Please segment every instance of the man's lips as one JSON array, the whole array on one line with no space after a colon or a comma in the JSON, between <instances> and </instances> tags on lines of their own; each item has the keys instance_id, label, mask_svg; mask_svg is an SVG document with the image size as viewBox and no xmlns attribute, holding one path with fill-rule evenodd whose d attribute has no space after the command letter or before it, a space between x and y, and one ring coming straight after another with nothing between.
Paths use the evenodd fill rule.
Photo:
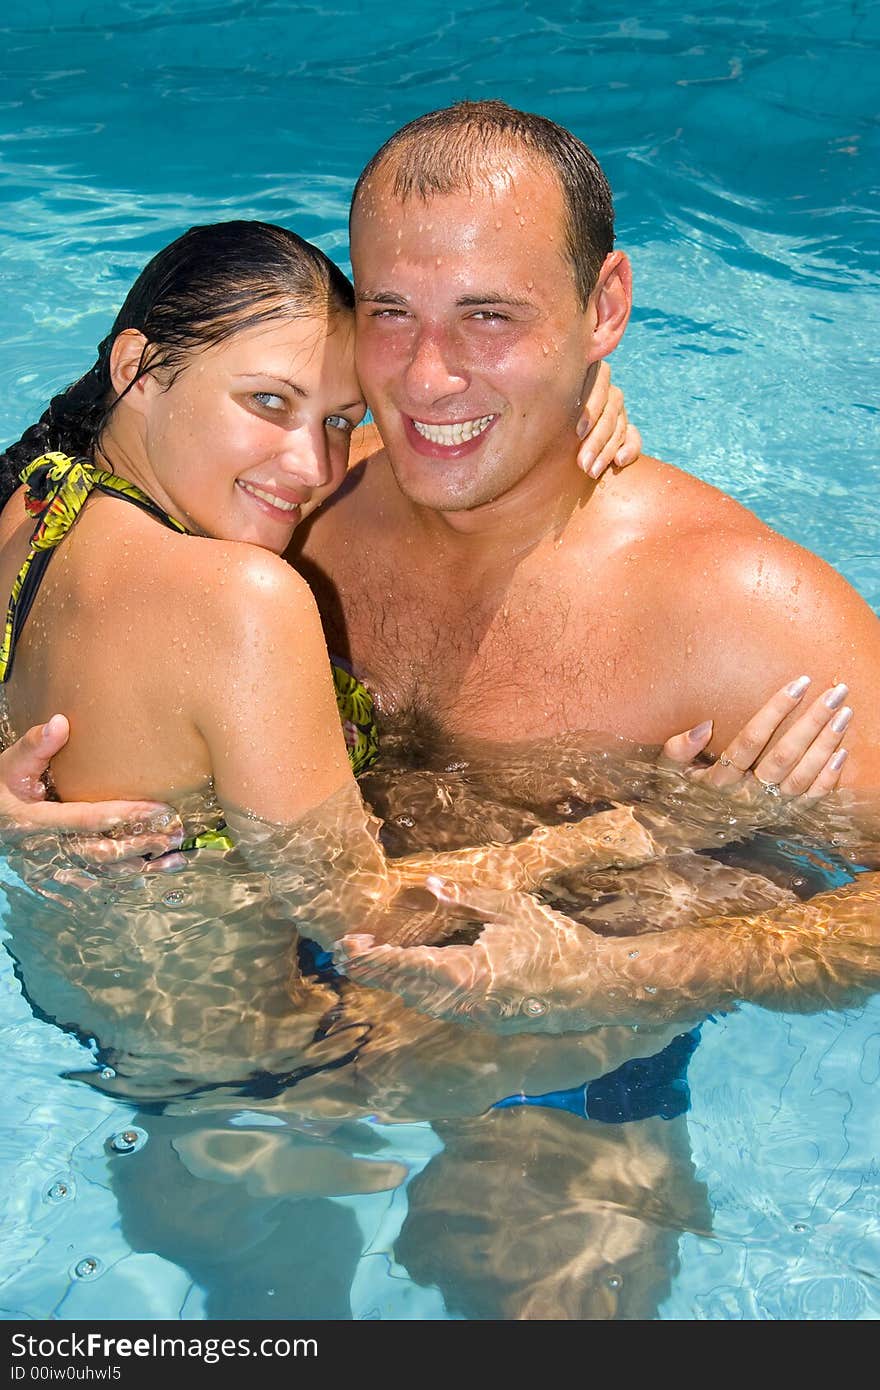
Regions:
<instances>
[{"instance_id":1,"label":"man's lips","mask_svg":"<svg viewBox=\"0 0 880 1390\"><path fill-rule=\"evenodd\" d=\"M407 439L414 450L426 457L453 459L459 458L476 450L500 418L499 414L488 414L461 421L433 422L422 421L403 413L404 427Z\"/></svg>"}]
</instances>

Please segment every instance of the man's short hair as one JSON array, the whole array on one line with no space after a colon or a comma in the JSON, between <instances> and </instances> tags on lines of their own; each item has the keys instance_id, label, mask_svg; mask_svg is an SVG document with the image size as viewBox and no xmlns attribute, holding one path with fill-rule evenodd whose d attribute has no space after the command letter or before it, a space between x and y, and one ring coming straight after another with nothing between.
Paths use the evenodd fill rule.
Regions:
<instances>
[{"instance_id":1,"label":"man's short hair","mask_svg":"<svg viewBox=\"0 0 880 1390\"><path fill-rule=\"evenodd\" d=\"M500 100L464 101L418 117L395 132L374 155L358 178L352 200L352 214L375 176L389 174L394 195L404 201L416 195L422 199L469 190L492 176L511 156L524 155L548 166L558 179L566 207L565 244L573 268L578 297L585 308L606 256L613 248L613 208L611 190L597 159L582 141L548 118L514 109Z\"/></svg>"}]
</instances>

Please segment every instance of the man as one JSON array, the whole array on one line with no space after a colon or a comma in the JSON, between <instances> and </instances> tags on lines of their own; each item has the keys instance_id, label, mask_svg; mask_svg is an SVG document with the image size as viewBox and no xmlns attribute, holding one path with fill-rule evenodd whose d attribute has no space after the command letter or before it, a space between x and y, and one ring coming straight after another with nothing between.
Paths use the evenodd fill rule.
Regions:
<instances>
[{"instance_id":1,"label":"man","mask_svg":"<svg viewBox=\"0 0 880 1390\"><path fill-rule=\"evenodd\" d=\"M880 710L871 695L880 674L880 622L829 565L778 535L724 494L652 458L596 482L571 466L578 443L574 427L593 364L609 354L622 338L631 308L631 269L624 253L613 249L610 190L589 150L562 128L491 101L460 105L419 118L393 136L362 173L352 203L351 246L358 301L358 372L385 445L317 516L297 557L319 594L332 650L344 650L378 697L385 718L416 712L455 734L532 740L573 729L605 730L650 743L714 714L713 751L719 753L771 691L800 670L809 670L845 711L839 683L846 679L860 713L848 743L844 786L880 785Z\"/></svg>"}]
</instances>

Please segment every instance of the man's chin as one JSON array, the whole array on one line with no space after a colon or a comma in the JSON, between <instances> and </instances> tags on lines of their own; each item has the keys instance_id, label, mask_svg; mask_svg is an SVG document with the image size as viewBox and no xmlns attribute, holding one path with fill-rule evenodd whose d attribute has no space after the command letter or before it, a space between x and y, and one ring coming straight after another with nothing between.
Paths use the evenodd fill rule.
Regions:
<instances>
[{"instance_id":1,"label":"man's chin","mask_svg":"<svg viewBox=\"0 0 880 1390\"><path fill-rule=\"evenodd\" d=\"M387 451L392 471L401 493L414 505L442 512L457 512L473 510L493 500L497 495L486 477L486 465L473 458L459 462L427 459L412 455L409 451L396 453L388 447Z\"/></svg>"}]
</instances>

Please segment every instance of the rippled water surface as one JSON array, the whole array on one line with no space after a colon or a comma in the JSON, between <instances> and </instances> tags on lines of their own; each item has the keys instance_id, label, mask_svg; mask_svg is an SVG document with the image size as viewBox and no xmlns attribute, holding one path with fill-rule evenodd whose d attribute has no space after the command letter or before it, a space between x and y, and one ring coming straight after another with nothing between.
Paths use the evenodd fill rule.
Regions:
<instances>
[{"instance_id":1,"label":"rippled water surface","mask_svg":"<svg viewBox=\"0 0 880 1390\"><path fill-rule=\"evenodd\" d=\"M593 146L616 190L619 243L632 253L636 279L634 321L612 364L651 451L728 489L779 529L828 558L880 609L880 494L876 459L877 145L879 11L865 3L694 2L683 11L559 0L457 7L417 1L397 10L380 0L304 5L272 0L131 0L117 4L34 0L0 19L0 260L4 329L0 343L0 438L10 438L40 412L47 396L87 366L128 285L150 254L192 223L242 216L287 222L347 266L347 199L362 162L406 118L461 97L497 96L562 121ZM876 1004L817 1016L774 1015L750 1006L707 1023L690 1066L691 1109L675 1132L704 1196L683 1214L660 1318L876 1318L880 1312L876 1150L880 1015ZM138 1227L138 1184L179 1181L169 1155L182 1153L191 1188L192 1247L223 1243L222 1212L234 1207L240 1234L279 1202L239 1178L229 1133L272 1134L288 1121L242 1102L219 1138L186 1118L143 1111L61 1076L96 1068L88 1038L64 1034L34 1015L7 960L0 981L7 1104L0 1151L10 1243L0 1269L0 1304L6 1316L233 1316L206 1264L176 1246L172 1229L151 1237ZM496 1232L516 1222L500 1198L517 1153L557 1152L571 1211L582 1210L580 1141L572 1128L513 1109L450 1131L447 1120L361 1118L347 1130L311 1112L286 1131L298 1186L296 1212L282 1208L279 1229L328 1254L302 1273L325 1302L311 1316L430 1317L485 1315L462 1267L453 1295L424 1251L445 1249L432 1212L455 1224L456 1173L482 1159L490 1186L471 1201L498 1205ZM269 1241L228 1271L230 1287L261 1288L267 1317L291 1286L290 1243ZM143 1168L151 1146L115 1157L107 1142L129 1126L155 1130L156 1169ZM638 1126L607 1127L621 1149ZM656 1182L674 1204L674 1183L658 1167ZM496 1135L490 1163L480 1146L488 1124ZM528 1189L538 1221L541 1195Z\"/></svg>"}]
</instances>

